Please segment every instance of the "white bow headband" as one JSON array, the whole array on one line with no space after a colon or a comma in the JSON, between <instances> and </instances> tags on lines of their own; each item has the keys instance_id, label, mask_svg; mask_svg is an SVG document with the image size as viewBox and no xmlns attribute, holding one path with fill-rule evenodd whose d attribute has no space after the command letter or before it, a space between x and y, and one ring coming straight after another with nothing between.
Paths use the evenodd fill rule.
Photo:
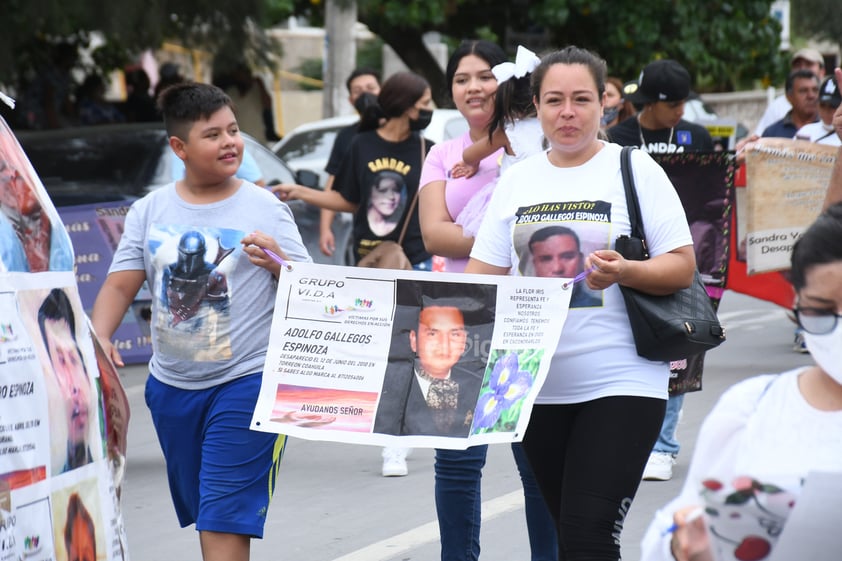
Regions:
<instances>
[{"instance_id":1,"label":"white bow headband","mask_svg":"<svg viewBox=\"0 0 842 561\"><path fill-rule=\"evenodd\" d=\"M10 97L1 91L0 92L0 101L1 101L7 105L12 109L16 108L15 107L15 100Z\"/></svg>"},{"instance_id":2,"label":"white bow headband","mask_svg":"<svg viewBox=\"0 0 842 561\"><path fill-rule=\"evenodd\" d=\"M533 52L519 44L517 51L515 62L506 62L495 65L491 70L497 80L498 84L506 81L513 77L520 78L533 71L541 62L540 58Z\"/></svg>"}]
</instances>

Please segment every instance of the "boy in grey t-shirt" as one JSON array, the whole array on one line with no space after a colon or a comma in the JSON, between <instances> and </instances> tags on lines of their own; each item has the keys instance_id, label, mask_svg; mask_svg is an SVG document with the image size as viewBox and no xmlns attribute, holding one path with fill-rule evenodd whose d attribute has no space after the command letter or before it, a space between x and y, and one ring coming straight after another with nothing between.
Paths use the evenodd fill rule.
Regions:
<instances>
[{"instance_id":1,"label":"boy in grey t-shirt","mask_svg":"<svg viewBox=\"0 0 842 561\"><path fill-rule=\"evenodd\" d=\"M134 203L126 218L125 229L107 277L94 306L92 321L102 344L119 366L123 362L109 341L143 282L147 280L153 295L152 318L153 354L146 386L146 398L166 461L171 494L181 527L196 523L204 559L248 560L251 537L262 537L266 514L286 437L248 430L258 393L273 314L276 280L282 269L262 248L291 261L310 261L288 207L266 190L234 176L242 158L243 144L229 97L216 87L204 84L181 83L161 92L160 103L171 148L185 164L185 178L162 188Z\"/></svg>"}]
</instances>

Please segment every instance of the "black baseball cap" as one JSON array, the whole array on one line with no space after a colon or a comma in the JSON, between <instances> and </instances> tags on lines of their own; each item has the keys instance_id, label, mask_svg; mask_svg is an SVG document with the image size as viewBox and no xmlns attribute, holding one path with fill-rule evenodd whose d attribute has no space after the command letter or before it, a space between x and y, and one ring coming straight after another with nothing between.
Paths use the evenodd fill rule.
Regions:
<instances>
[{"instance_id":1,"label":"black baseball cap","mask_svg":"<svg viewBox=\"0 0 842 561\"><path fill-rule=\"evenodd\" d=\"M828 76L823 81L820 88L819 99L819 104L829 105L833 107L838 107L842 101L842 94L841 94L837 83L834 76Z\"/></svg>"},{"instance_id":2,"label":"black baseball cap","mask_svg":"<svg viewBox=\"0 0 842 561\"><path fill-rule=\"evenodd\" d=\"M690 93L691 83L689 72L679 63L670 59L664 59L655 61L647 65L640 74L637 82L631 82L626 84L623 89L624 97L633 103L638 104L652 103L660 101L681 101L687 99Z\"/></svg>"}]
</instances>

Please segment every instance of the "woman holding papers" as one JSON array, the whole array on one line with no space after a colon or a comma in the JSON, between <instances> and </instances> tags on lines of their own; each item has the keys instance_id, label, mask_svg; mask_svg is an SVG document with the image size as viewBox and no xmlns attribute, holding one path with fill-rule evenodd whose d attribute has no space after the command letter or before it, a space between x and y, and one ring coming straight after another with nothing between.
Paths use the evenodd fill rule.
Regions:
<instances>
[{"instance_id":1,"label":"woman holding papers","mask_svg":"<svg viewBox=\"0 0 842 561\"><path fill-rule=\"evenodd\" d=\"M450 172L454 165L462 161L463 151L475 142L488 137L487 128L494 115L497 84L492 68L506 61L506 55L498 45L484 40L470 40L462 43L450 57L446 72L454 104L468 122L469 130L462 135L434 146L424 164L420 180L419 213L422 233L427 251L446 258L446 272L462 272L473 244L473 237L465 237L462 227L453 221L474 196L478 195L484 186L498 177L501 150L482 160L476 174L471 177L453 178ZM436 505L441 537L441 561L475 561L480 555L481 491L481 477L487 454L487 444L461 450L437 449L435 461L435 487ZM512 449L524 490L526 515L532 561L556 561L557 546L554 525L541 496L520 444L514 443Z\"/></svg>"},{"instance_id":2,"label":"woman holding papers","mask_svg":"<svg viewBox=\"0 0 842 561\"><path fill-rule=\"evenodd\" d=\"M630 155L651 260L629 262L613 249L615 237L631 231L620 168L621 147L598 139L604 103L606 63L591 52L572 46L546 55L532 74L533 99L549 149L517 163L501 176L474 244L465 272L581 278L594 297L571 302L558 346L545 351L553 354L549 372L534 405L522 444L558 531L559 558L568 561L616 560L620 558L620 533L664 416L669 372L668 363L649 361L637 355L619 283L652 294L669 294L691 284L695 263L690 230L675 190L661 167L639 149Z\"/></svg>"},{"instance_id":3,"label":"woman holding papers","mask_svg":"<svg viewBox=\"0 0 842 561\"><path fill-rule=\"evenodd\" d=\"M642 542L643 561L670 560L686 561L763 559L770 553L795 503L805 477L812 471L842 472L842 244L842 202L829 207L793 246L791 278L797 297L794 311L815 364L780 374L754 377L737 384L725 392L701 426L693 458L681 494L657 512Z\"/></svg>"}]
</instances>

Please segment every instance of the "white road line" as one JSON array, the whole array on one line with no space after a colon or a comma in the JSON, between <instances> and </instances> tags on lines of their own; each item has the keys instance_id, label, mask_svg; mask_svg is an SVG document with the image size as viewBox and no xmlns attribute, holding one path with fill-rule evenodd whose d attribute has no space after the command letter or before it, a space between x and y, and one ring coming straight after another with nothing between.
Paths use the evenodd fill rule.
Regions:
<instances>
[{"instance_id":1,"label":"white road line","mask_svg":"<svg viewBox=\"0 0 842 561\"><path fill-rule=\"evenodd\" d=\"M382 561L391 558L425 544L439 540L439 529L437 520L422 525L405 532L377 542L333 560L334 561ZM523 508L524 502L522 489L482 503L482 521L485 522L498 516Z\"/></svg>"},{"instance_id":2,"label":"white road line","mask_svg":"<svg viewBox=\"0 0 842 561\"><path fill-rule=\"evenodd\" d=\"M763 326L774 321L788 321L786 310L780 309L759 314L755 312L733 312L717 314L726 331L742 328L752 329L758 326Z\"/></svg>"}]
</instances>

